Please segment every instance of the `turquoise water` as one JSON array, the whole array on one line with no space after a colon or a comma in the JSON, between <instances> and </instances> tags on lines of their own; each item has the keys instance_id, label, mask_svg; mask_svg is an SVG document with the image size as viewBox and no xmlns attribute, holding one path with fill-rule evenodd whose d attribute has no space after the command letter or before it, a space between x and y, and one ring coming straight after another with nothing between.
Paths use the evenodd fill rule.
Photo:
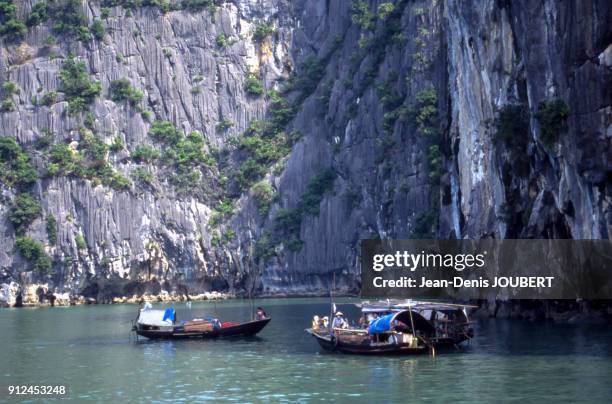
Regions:
<instances>
[{"instance_id":1,"label":"turquoise water","mask_svg":"<svg viewBox=\"0 0 612 404\"><path fill-rule=\"evenodd\" d=\"M612 328L608 326L579 326L531 323L518 321L488 320L476 323L476 338L462 351L431 356L405 357L363 357L322 353L315 340L303 332L313 315L328 312L327 299L275 299L254 302L264 307L273 319L257 338L245 340L134 341L129 339L130 319L135 317L137 309L132 305L112 305L0 310L0 337L3 349L0 373L0 401L8 399L5 387L12 384L62 384L69 387L68 398L77 401L233 401L242 402L265 401L294 401L389 402L393 401L470 402L609 402L612 395ZM191 311L182 304L175 305L181 319L214 313L224 320L244 320L249 318L249 303L241 301L193 303ZM339 306L355 319L358 312L352 306Z\"/></svg>"}]
</instances>

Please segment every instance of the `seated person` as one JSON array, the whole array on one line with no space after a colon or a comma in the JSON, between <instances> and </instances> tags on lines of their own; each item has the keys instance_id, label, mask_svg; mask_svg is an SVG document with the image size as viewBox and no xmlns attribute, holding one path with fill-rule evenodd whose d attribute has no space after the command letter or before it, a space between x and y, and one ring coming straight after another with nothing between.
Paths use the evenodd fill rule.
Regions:
<instances>
[{"instance_id":1,"label":"seated person","mask_svg":"<svg viewBox=\"0 0 612 404\"><path fill-rule=\"evenodd\" d=\"M348 328L348 323L346 319L344 317L342 312L339 311L335 313L335 316L332 322L332 328L339 328L344 329Z\"/></svg>"},{"instance_id":2,"label":"seated person","mask_svg":"<svg viewBox=\"0 0 612 404\"><path fill-rule=\"evenodd\" d=\"M410 328L404 323L398 320L394 320L392 325L394 330L400 332L404 332L409 330Z\"/></svg>"},{"instance_id":3,"label":"seated person","mask_svg":"<svg viewBox=\"0 0 612 404\"><path fill-rule=\"evenodd\" d=\"M315 315L312 320L311 327L314 330L318 330L321 324L321 323L320 319L318 315Z\"/></svg>"},{"instance_id":4,"label":"seated person","mask_svg":"<svg viewBox=\"0 0 612 404\"><path fill-rule=\"evenodd\" d=\"M257 307L256 312L256 316L257 320L263 320L267 318L267 314L263 309L262 307Z\"/></svg>"}]
</instances>

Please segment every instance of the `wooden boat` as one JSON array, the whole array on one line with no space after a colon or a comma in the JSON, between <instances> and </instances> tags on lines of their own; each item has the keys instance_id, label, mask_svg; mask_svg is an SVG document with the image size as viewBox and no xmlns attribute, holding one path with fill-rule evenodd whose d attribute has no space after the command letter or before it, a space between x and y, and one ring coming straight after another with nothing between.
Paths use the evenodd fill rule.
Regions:
<instances>
[{"instance_id":1,"label":"wooden boat","mask_svg":"<svg viewBox=\"0 0 612 404\"><path fill-rule=\"evenodd\" d=\"M151 339L169 339L202 338L243 337L256 335L270 322L271 318L263 318L247 322L240 323L234 322L222 322L217 319L212 318L204 319L197 319L186 321L176 322L175 319L174 309L156 310L146 308L139 311L139 316L134 322L132 329L136 334Z\"/></svg>"},{"instance_id":2,"label":"wooden boat","mask_svg":"<svg viewBox=\"0 0 612 404\"><path fill-rule=\"evenodd\" d=\"M306 332L315 337L322 348L329 351L334 351L351 354L378 355L388 355L393 354L397 355L416 354L428 352L428 346L422 342L408 334L391 332L385 335L379 335L373 340L366 330L348 329L343 329L335 328L332 333L330 330L319 330L307 329Z\"/></svg>"},{"instance_id":3,"label":"wooden boat","mask_svg":"<svg viewBox=\"0 0 612 404\"><path fill-rule=\"evenodd\" d=\"M324 350L355 354L363 354L374 355L395 354L404 355L430 352L435 353L436 348L455 346L473 337L473 330L467 316L467 305L458 305L445 303L408 301L389 301L365 302L358 305L362 311L362 321L370 326L366 328L355 327L333 328L321 326L313 322L313 327L305 330L309 334L313 336Z\"/></svg>"}]
</instances>

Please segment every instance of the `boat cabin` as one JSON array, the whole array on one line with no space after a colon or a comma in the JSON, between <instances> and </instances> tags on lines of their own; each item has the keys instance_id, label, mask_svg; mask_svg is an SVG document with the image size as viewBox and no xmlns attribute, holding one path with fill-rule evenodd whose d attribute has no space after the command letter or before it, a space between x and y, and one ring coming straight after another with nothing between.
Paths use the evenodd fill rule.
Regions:
<instances>
[{"instance_id":1,"label":"boat cabin","mask_svg":"<svg viewBox=\"0 0 612 404\"><path fill-rule=\"evenodd\" d=\"M318 316L314 316L312 328L305 331L315 337L321 346L326 349L349 353L372 354L404 354L421 352L445 345L453 346L471 338L473 334L467 314L467 306L447 303L406 300L397 301L387 300L372 302L367 301L357 304L363 313L357 326L339 327L325 326Z\"/></svg>"},{"instance_id":2,"label":"boat cabin","mask_svg":"<svg viewBox=\"0 0 612 404\"><path fill-rule=\"evenodd\" d=\"M468 319L467 309L474 306L458 304L409 300L387 300L371 302L365 301L356 305L361 308L363 315L367 317L369 325L375 319L394 313L399 313L405 311L411 312L416 332L438 344L446 343L455 344L471 339L473 335L472 324Z\"/></svg>"}]
</instances>

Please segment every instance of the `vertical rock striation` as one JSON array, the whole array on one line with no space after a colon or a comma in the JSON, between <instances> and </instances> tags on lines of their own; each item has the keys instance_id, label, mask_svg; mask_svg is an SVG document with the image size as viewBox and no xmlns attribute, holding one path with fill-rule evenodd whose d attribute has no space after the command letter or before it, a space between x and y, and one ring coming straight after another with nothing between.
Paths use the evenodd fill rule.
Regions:
<instances>
[{"instance_id":1,"label":"vertical rock striation","mask_svg":"<svg viewBox=\"0 0 612 404\"><path fill-rule=\"evenodd\" d=\"M189 8L182 1L167 9L154 6L121 7L124 2L76 1L91 33L97 20L105 27L103 37L80 40L70 33L58 33L52 19L28 28L20 39L4 37L0 52L0 81L15 83L17 91L4 87L3 100L10 98L15 106L0 112L0 135L16 139L39 176L27 190L42 206L21 235L10 218L19 189L4 176L0 209L0 281L23 284L46 283L49 287L103 300L116 296L166 291L180 293L222 289L242 293L322 293L334 276L337 287L348 291L359 288L359 240L365 238L609 238L611 229L612 47L611 7L608 1L414 1L236 0ZM101 93L83 112L72 113L59 76L70 54L85 62L90 80L101 83ZM107 146L102 158L97 157L95 171L49 174L53 144L64 144L77 151L85 149L91 134ZM27 236L41 243L53 264L43 272L15 245L15 238ZM111 82L127 78L132 88L143 93L140 102L124 102L111 94ZM154 134L155 121L170 121L184 141L169 141ZM26 21L37 1L18 2L16 17ZM202 134L201 157L193 161L193 130ZM52 244L47 226L51 215L56 219L57 241ZM143 157L143 145L156 150L157 156ZM128 186L116 187L118 175L130 181Z\"/></svg>"}]
</instances>

